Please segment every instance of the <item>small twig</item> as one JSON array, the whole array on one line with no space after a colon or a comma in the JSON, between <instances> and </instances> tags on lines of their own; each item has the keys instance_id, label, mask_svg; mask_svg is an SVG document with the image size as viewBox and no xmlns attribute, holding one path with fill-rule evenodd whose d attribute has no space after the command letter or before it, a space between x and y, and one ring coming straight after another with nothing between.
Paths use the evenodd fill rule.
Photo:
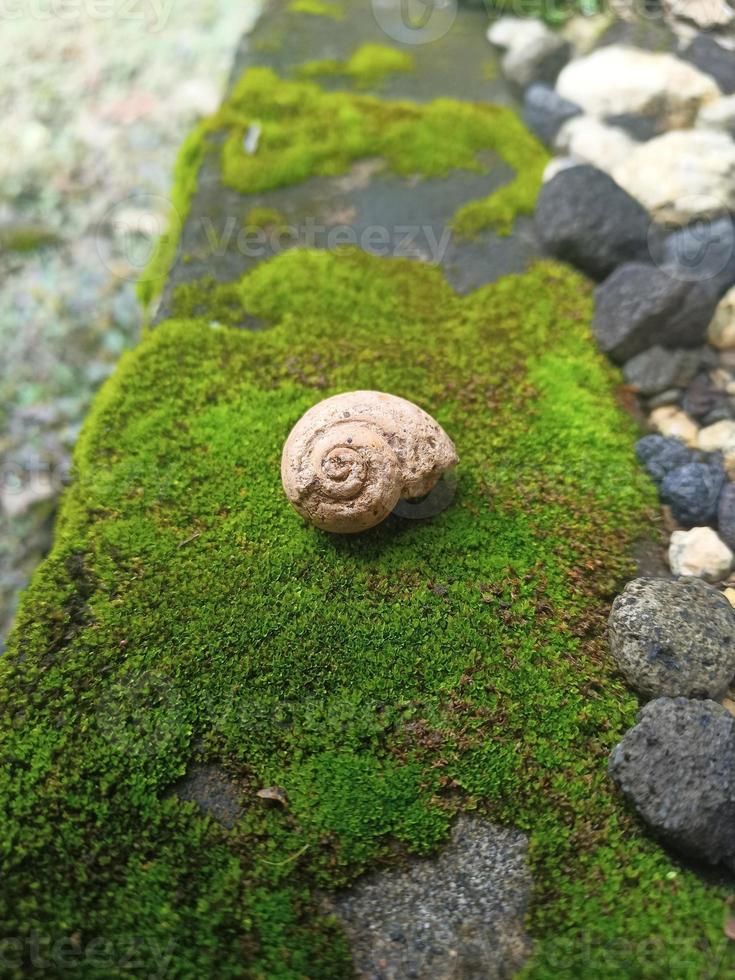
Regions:
<instances>
[{"instance_id":1,"label":"small twig","mask_svg":"<svg viewBox=\"0 0 735 980\"><path fill-rule=\"evenodd\" d=\"M177 548L181 548L190 543L200 536L202 532L201 531L197 531L190 536L186 539L178 543Z\"/></svg>"}]
</instances>

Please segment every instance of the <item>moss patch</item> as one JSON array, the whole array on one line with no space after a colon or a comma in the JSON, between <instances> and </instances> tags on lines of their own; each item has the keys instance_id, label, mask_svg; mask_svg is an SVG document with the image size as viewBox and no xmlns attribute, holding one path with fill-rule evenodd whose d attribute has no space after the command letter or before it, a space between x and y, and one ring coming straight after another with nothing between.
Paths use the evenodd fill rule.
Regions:
<instances>
[{"instance_id":1,"label":"moss patch","mask_svg":"<svg viewBox=\"0 0 735 980\"><path fill-rule=\"evenodd\" d=\"M334 923L313 908L313 890L343 885L368 866L438 847L456 810L476 809L529 831L537 886L532 921L539 945L529 975L543 977L702 977L714 957L733 968L721 929L724 894L681 870L633 824L613 794L605 773L606 754L635 715L636 703L612 671L602 640L606 604L629 569L625 556L653 498L634 460L632 426L613 400L617 377L594 350L589 337L590 288L570 271L546 263L460 299L433 268L408 261L294 250L258 267L239 284L207 284L197 302L215 304L222 289L224 317L259 316L272 328L256 333L209 327L209 318L172 320L153 331L101 391L76 450L76 479L66 496L53 552L33 580L0 671L5 759L0 778L4 833L0 906L4 935L27 938L33 931L85 951L92 937L110 937L114 954L132 936L144 973L165 953L174 976L346 977L347 952ZM455 440L461 457L455 501L429 522L394 517L367 535L339 539L306 527L283 499L278 458L287 431L306 408L331 393L360 386L389 390L429 407ZM229 832L171 793L171 787L196 765L215 765L243 791L243 814ZM266 785L284 787L288 806L268 805L255 794Z\"/></svg>"},{"instance_id":2,"label":"moss patch","mask_svg":"<svg viewBox=\"0 0 735 980\"><path fill-rule=\"evenodd\" d=\"M269 229L274 229L283 230L288 226L285 218L280 211L274 208L262 207L250 209L244 223L244 227L246 231L253 231Z\"/></svg>"},{"instance_id":3,"label":"moss patch","mask_svg":"<svg viewBox=\"0 0 735 980\"><path fill-rule=\"evenodd\" d=\"M408 73L414 70L415 63L412 55L383 45L365 44L359 48L345 61L331 59L307 62L298 69L298 73L301 77L308 78L331 76L346 77L350 79L359 87L369 87L377 85L393 74Z\"/></svg>"},{"instance_id":4,"label":"moss patch","mask_svg":"<svg viewBox=\"0 0 735 980\"><path fill-rule=\"evenodd\" d=\"M492 150L516 171L514 178L484 199L463 205L454 216L453 230L468 237L489 226L504 235L510 233L517 215L532 213L548 154L510 108L486 104L469 104L443 98L425 105L385 101L369 96L343 92L325 92L312 82L280 80L270 69L260 68L246 72L219 111L199 126L188 139L179 156L172 195L174 218L171 228L161 240L140 282L138 295L146 306L157 293L176 254L181 225L196 187L197 174L213 134L225 135L220 157L223 183L246 195L295 184L312 177L345 173L359 158L382 157L387 168L402 176L442 177L457 168L483 173L487 170L479 155ZM242 144L252 125L262 127L257 152L249 156Z\"/></svg>"},{"instance_id":5,"label":"moss patch","mask_svg":"<svg viewBox=\"0 0 735 980\"><path fill-rule=\"evenodd\" d=\"M165 279L176 257L184 221L188 213L192 199L196 191L199 171L207 149L208 128L205 122L194 128L182 145L175 164L167 231L155 243L149 260L137 283L137 296L145 309L162 290Z\"/></svg>"},{"instance_id":6,"label":"moss patch","mask_svg":"<svg viewBox=\"0 0 735 980\"><path fill-rule=\"evenodd\" d=\"M289 0L288 9L291 12L324 17L335 20L342 20L345 15L344 7L341 3L333 2L329 0Z\"/></svg>"},{"instance_id":7,"label":"moss patch","mask_svg":"<svg viewBox=\"0 0 735 980\"><path fill-rule=\"evenodd\" d=\"M0 227L0 252L13 252L21 254L29 253L47 247L55 246L60 244L59 236L50 229L40 226L20 226Z\"/></svg>"}]
</instances>

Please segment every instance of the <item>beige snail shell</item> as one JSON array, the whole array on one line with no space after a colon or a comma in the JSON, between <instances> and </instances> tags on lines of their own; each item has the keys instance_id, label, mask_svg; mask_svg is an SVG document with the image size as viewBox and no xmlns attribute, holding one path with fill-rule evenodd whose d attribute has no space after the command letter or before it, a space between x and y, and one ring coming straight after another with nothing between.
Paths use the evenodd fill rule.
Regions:
<instances>
[{"instance_id":1,"label":"beige snail shell","mask_svg":"<svg viewBox=\"0 0 735 980\"><path fill-rule=\"evenodd\" d=\"M304 518L322 530L343 534L359 532L377 525L389 515L401 498L421 498L433 488L443 473L459 462L454 445L440 425L418 406L403 398L376 391L354 391L327 398L308 410L294 426L284 445L281 464L282 483L288 500Z\"/></svg>"}]
</instances>

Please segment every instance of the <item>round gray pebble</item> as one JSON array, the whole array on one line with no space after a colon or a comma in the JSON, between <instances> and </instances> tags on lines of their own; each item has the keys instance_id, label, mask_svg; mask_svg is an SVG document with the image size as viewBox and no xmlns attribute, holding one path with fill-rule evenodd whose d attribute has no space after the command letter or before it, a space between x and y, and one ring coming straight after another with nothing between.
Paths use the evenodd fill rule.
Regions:
<instances>
[{"instance_id":1,"label":"round gray pebble","mask_svg":"<svg viewBox=\"0 0 735 980\"><path fill-rule=\"evenodd\" d=\"M722 695L735 675L735 612L723 595L697 578L684 578L676 580L640 578L630 582L614 603L609 622L609 637L611 653L629 684L642 695L649 697L717 698Z\"/></svg>"}]
</instances>

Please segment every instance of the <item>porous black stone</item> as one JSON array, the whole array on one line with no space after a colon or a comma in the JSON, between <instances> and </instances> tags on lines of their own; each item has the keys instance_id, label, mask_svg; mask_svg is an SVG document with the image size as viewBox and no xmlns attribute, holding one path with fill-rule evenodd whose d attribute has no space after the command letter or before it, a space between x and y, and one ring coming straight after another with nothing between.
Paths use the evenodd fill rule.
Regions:
<instances>
[{"instance_id":1,"label":"porous black stone","mask_svg":"<svg viewBox=\"0 0 735 980\"><path fill-rule=\"evenodd\" d=\"M661 483L668 473L693 461L695 455L682 442L677 439L657 434L652 434L642 437L636 444L636 453L639 460L651 477L657 483Z\"/></svg>"},{"instance_id":2,"label":"porous black stone","mask_svg":"<svg viewBox=\"0 0 735 980\"><path fill-rule=\"evenodd\" d=\"M661 500L670 506L675 520L686 527L706 525L715 522L719 499L725 480L725 473L721 467L711 463L691 462L668 472L661 484Z\"/></svg>"},{"instance_id":3,"label":"porous black stone","mask_svg":"<svg viewBox=\"0 0 735 980\"><path fill-rule=\"evenodd\" d=\"M593 329L600 348L618 363L623 363L639 353L656 344L669 348L688 348L701 346L718 300L698 283L679 278L664 269L640 262L631 262L618 267L595 291L596 308L593 323Z\"/></svg>"},{"instance_id":4,"label":"porous black stone","mask_svg":"<svg viewBox=\"0 0 735 980\"><path fill-rule=\"evenodd\" d=\"M611 755L609 767L610 775L642 819L667 843L686 855L713 864L723 863L731 868L735 867L735 717L715 701L661 698L645 706L638 716L637 724L627 732Z\"/></svg>"},{"instance_id":5,"label":"porous black stone","mask_svg":"<svg viewBox=\"0 0 735 980\"><path fill-rule=\"evenodd\" d=\"M550 254L575 266L595 279L602 279L623 263L644 257L647 253L647 237L650 220L644 208L609 176L596 168L588 165L581 165L562 170L543 186L539 195L536 212L536 226L541 243Z\"/></svg>"}]
</instances>

